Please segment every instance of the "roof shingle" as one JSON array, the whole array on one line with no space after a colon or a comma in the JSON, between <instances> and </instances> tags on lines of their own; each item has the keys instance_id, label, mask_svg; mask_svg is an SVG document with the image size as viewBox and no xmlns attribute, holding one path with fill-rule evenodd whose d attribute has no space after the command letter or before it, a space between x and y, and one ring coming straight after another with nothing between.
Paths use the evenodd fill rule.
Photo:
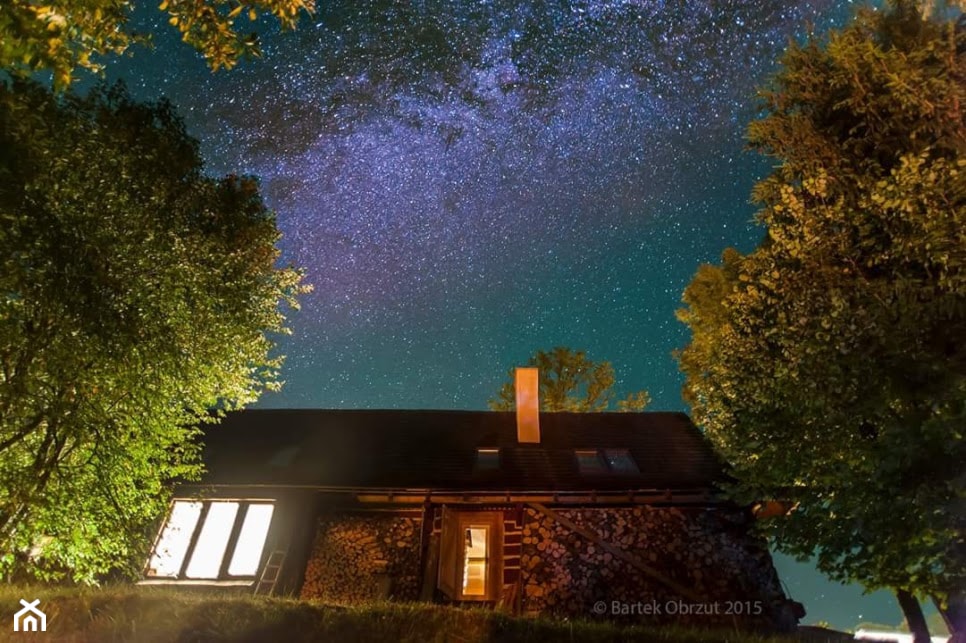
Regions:
<instances>
[{"instance_id":1,"label":"roof shingle","mask_svg":"<svg viewBox=\"0 0 966 643\"><path fill-rule=\"evenodd\" d=\"M683 413L540 413L541 444L517 444L515 414L502 412L396 410L253 410L232 413L219 425L206 428L204 457L208 472L202 482L211 484L294 485L372 489L420 489L466 491L558 491L668 489L708 489L723 478L720 466L706 439ZM628 475L580 475L573 450L588 448L627 448L641 472ZM474 467L478 447L500 447L500 469L488 471Z\"/></svg>"}]
</instances>

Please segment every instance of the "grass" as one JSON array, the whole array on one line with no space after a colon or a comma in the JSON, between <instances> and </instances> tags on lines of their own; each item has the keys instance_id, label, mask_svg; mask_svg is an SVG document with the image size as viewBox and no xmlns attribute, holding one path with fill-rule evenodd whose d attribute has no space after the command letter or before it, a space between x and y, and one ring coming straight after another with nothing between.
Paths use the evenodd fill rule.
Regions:
<instances>
[{"instance_id":1,"label":"grass","mask_svg":"<svg viewBox=\"0 0 966 643\"><path fill-rule=\"evenodd\" d=\"M67 643L134 641L141 643L236 642L240 643L320 641L353 642L389 641L404 643L473 643L489 641L512 643L541 643L545 641L607 643L638 641L664 643L783 643L806 640L816 642L834 639L817 636L782 638L723 630L706 630L676 626L672 627L621 626L604 622L520 618L489 610L456 608L420 603L377 603L349 608L280 598L268 598L154 587L120 586L105 589L8 586L0 586L0 640L57 641ZM13 634L11 617L20 607L19 599L41 599L40 607L48 616L48 628L45 634Z\"/></svg>"}]
</instances>

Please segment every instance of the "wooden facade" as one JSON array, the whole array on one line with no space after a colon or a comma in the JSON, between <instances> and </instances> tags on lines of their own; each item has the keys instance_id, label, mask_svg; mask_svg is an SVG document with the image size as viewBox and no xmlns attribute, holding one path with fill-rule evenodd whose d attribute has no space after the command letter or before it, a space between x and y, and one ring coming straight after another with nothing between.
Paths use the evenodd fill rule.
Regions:
<instances>
[{"instance_id":1,"label":"wooden facade","mask_svg":"<svg viewBox=\"0 0 966 643\"><path fill-rule=\"evenodd\" d=\"M518 443L513 413L293 411L245 411L229 417L224 426L208 432L206 454L210 474L202 484L181 486L176 502L200 515L183 530L190 549L176 552L166 575L149 575L145 582L203 584L344 604L375 600L430 601L491 607L519 614L549 614L571 617L627 619L626 606L657 606L646 618L656 622L683 622L786 629L796 624L766 548L751 532L752 511L726 503L715 492L721 469L700 433L681 414L540 414L540 443ZM212 503L233 503L234 525L220 529L224 540L218 574L202 579L186 577L193 551L206 537L204 516ZM232 567L244 570L245 533L258 531L245 523L245 505L270 502L275 510L262 542L258 572L246 577L231 576ZM599 454L600 462L587 462L587 452ZM163 529L158 542L175 542Z\"/></svg>"}]
</instances>

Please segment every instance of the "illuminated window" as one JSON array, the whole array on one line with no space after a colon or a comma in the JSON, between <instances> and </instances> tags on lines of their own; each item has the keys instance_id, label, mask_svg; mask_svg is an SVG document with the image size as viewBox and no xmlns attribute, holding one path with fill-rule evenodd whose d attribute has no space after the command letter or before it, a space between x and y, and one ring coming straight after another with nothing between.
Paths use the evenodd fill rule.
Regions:
<instances>
[{"instance_id":1,"label":"illuminated window","mask_svg":"<svg viewBox=\"0 0 966 643\"><path fill-rule=\"evenodd\" d=\"M484 526L469 526L464 529L464 563L462 592L464 596L485 597L486 593L487 552L488 528Z\"/></svg>"},{"instance_id":2,"label":"illuminated window","mask_svg":"<svg viewBox=\"0 0 966 643\"><path fill-rule=\"evenodd\" d=\"M148 574L152 576L175 578L179 575L189 547L191 538L202 511L202 502L192 502L176 501L173 505L167 521L162 531L148 565Z\"/></svg>"},{"instance_id":3,"label":"illuminated window","mask_svg":"<svg viewBox=\"0 0 966 643\"><path fill-rule=\"evenodd\" d=\"M438 587L447 598L457 601L499 601L502 582L503 513L498 511L488 512L460 512L447 507L443 509L440 543L440 559L438 573Z\"/></svg>"},{"instance_id":4,"label":"illuminated window","mask_svg":"<svg viewBox=\"0 0 966 643\"><path fill-rule=\"evenodd\" d=\"M254 576L258 570L274 507L268 504L251 504L249 508L242 526L228 572L232 576Z\"/></svg>"},{"instance_id":5,"label":"illuminated window","mask_svg":"<svg viewBox=\"0 0 966 643\"><path fill-rule=\"evenodd\" d=\"M495 470L499 468L500 464L500 456L498 448L478 448L477 453L476 466L477 470Z\"/></svg>"},{"instance_id":6,"label":"illuminated window","mask_svg":"<svg viewBox=\"0 0 966 643\"><path fill-rule=\"evenodd\" d=\"M181 580L212 580L232 578L254 578L258 571L274 508L272 504L265 502L175 500L149 560L145 575L150 578Z\"/></svg>"},{"instance_id":7,"label":"illuminated window","mask_svg":"<svg viewBox=\"0 0 966 643\"><path fill-rule=\"evenodd\" d=\"M218 577L226 549L238 510L238 502L215 502L210 505L208 513L196 543L186 571L186 577L197 579L209 579Z\"/></svg>"}]
</instances>

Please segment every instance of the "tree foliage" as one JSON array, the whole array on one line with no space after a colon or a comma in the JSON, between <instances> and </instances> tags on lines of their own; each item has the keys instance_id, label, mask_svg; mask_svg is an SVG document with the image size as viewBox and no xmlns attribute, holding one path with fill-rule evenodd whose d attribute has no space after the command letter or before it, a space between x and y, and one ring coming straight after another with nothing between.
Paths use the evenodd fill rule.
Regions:
<instances>
[{"instance_id":1,"label":"tree foliage","mask_svg":"<svg viewBox=\"0 0 966 643\"><path fill-rule=\"evenodd\" d=\"M538 350L527 362L528 366L537 367L539 371L539 394L541 410L551 412L559 411L576 412L606 412L615 398L613 387L615 383L614 369L608 361L597 362L588 358L585 352L563 347L556 347L549 351ZM489 407L495 411L509 411L515 409L514 371L510 370L508 381L502 385L496 398L489 400ZM643 411L651 399L646 389L629 394L626 398L617 401L617 410L624 412Z\"/></svg>"},{"instance_id":2,"label":"tree foliage","mask_svg":"<svg viewBox=\"0 0 966 643\"><path fill-rule=\"evenodd\" d=\"M5 0L0 11L0 68L25 71L52 70L56 85L63 87L69 84L74 70L79 67L99 71L102 67L97 55L124 53L134 42L145 42L146 38L133 33L127 26L135 5L134 0L50 0L42 3L31 0ZM241 33L235 22L240 19L255 22L260 11L274 16L284 28L294 28L300 11L314 11L314 0L162 0L158 8L167 14L169 24L180 31L182 40L201 52L213 69L233 67L241 57L261 55L255 33Z\"/></svg>"},{"instance_id":3,"label":"tree foliage","mask_svg":"<svg viewBox=\"0 0 966 643\"><path fill-rule=\"evenodd\" d=\"M21 560L17 554L43 542L41 559L32 566L37 572L89 580L112 566L125 563L146 541L143 531L166 505L166 484L175 477L190 478L200 472L194 425L213 420L210 410L235 408L255 400L262 390L278 387L279 358L270 356L273 334L285 331L281 305L295 306L302 276L293 269L276 269L278 233L273 214L264 207L254 179L231 176L218 180L204 175L198 148L168 103L137 104L119 87L97 89L84 98L68 93L58 99L32 82L0 84L0 490L0 572L8 572Z\"/></svg>"},{"instance_id":4,"label":"tree foliage","mask_svg":"<svg viewBox=\"0 0 966 643\"><path fill-rule=\"evenodd\" d=\"M750 255L727 249L718 266L702 266L687 288L679 318L689 326L693 340L678 356L686 378L684 393L696 419L733 467L738 481L731 491L739 499L781 498L797 503L791 515L764 524L779 549L805 558L817 552L818 567L836 579L950 599L965 586L966 480L966 271L966 131L962 109L966 98L966 29L938 13L926 19L911 3L899 3L886 11L864 10L845 30L790 48L772 85L762 92L764 116L749 128L750 146L777 160L778 165L752 192L768 237Z\"/></svg>"}]
</instances>

